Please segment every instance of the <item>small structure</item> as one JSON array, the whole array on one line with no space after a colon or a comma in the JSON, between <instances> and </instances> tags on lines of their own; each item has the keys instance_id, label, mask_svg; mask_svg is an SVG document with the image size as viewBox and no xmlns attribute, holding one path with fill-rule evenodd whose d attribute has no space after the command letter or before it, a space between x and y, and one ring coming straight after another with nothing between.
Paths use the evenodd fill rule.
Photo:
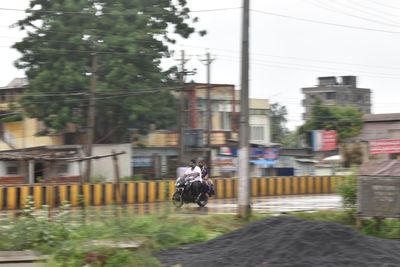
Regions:
<instances>
[{"instance_id":1,"label":"small structure","mask_svg":"<svg viewBox=\"0 0 400 267\"><path fill-rule=\"evenodd\" d=\"M22 184L27 183L32 184L36 182L79 182L81 179L80 172L80 165L78 161L69 161L82 158L83 154L80 146L41 146L37 147L4 151L0 151L0 184Z\"/></svg>"},{"instance_id":2,"label":"small structure","mask_svg":"<svg viewBox=\"0 0 400 267\"><path fill-rule=\"evenodd\" d=\"M93 156L89 157L85 157L83 146L79 145L45 146L31 147L29 148L0 151L0 185L9 184L31 184L41 182L50 183L74 183L83 182L82 178L88 162L91 162L93 171L91 177L102 176L108 181L113 181L116 179L115 166L115 162L110 160L102 160L103 158L120 156L120 164L118 167L120 177L131 176L130 159L131 159L130 144L112 144L108 145L104 145L94 145L93 150ZM123 152L113 152L115 151L125 151Z\"/></svg>"},{"instance_id":3,"label":"small structure","mask_svg":"<svg viewBox=\"0 0 400 267\"><path fill-rule=\"evenodd\" d=\"M357 206L359 217L372 217L380 220L384 218L400 218L400 161L396 160L371 160L362 165L359 173L358 182L358 191Z\"/></svg>"}]
</instances>

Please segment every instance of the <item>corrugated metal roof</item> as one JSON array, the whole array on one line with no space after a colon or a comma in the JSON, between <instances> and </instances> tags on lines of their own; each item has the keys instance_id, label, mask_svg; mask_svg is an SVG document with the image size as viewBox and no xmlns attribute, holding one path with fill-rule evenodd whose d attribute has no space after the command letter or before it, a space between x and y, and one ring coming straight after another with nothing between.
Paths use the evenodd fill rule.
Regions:
<instances>
[{"instance_id":1,"label":"corrugated metal roof","mask_svg":"<svg viewBox=\"0 0 400 267\"><path fill-rule=\"evenodd\" d=\"M364 122L370 122L389 121L400 121L400 113L388 113L384 114L365 114L363 117Z\"/></svg>"},{"instance_id":2,"label":"corrugated metal roof","mask_svg":"<svg viewBox=\"0 0 400 267\"><path fill-rule=\"evenodd\" d=\"M372 160L365 162L361 167L359 171L359 175L362 176L399 176L400 178L400 161L398 160Z\"/></svg>"},{"instance_id":3,"label":"corrugated metal roof","mask_svg":"<svg viewBox=\"0 0 400 267\"><path fill-rule=\"evenodd\" d=\"M365 141L372 140L387 139L391 139L392 137L390 131L396 130L400 130L400 121L396 122L392 121L383 121L379 122L371 122L365 123L362 130L360 135L353 139L358 140Z\"/></svg>"}]
</instances>

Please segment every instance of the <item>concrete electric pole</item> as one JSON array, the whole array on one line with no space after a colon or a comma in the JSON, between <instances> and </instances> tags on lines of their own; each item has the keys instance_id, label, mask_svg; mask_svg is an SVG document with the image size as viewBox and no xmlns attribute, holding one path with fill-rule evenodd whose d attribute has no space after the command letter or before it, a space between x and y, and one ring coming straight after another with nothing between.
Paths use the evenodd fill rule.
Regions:
<instances>
[{"instance_id":1,"label":"concrete electric pole","mask_svg":"<svg viewBox=\"0 0 400 267\"><path fill-rule=\"evenodd\" d=\"M96 115L96 95L97 73L97 55L94 51L91 56L91 69L90 92L89 98L88 117L88 127L87 138L86 153L86 157L92 157L92 148L94 140L95 127ZM87 160L86 166L85 181L88 182L90 181L91 173L91 160Z\"/></svg>"},{"instance_id":2,"label":"concrete electric pole","mask_svg":"<svg viewBox=\"0 0 400 267\"><path fill-rule=\"evenodd\" d=\"M178 143L179 147L178 152L178 157L179 167L182 167L184 163L185 143L185 114L186 116L185 107L185 97L184 93L185 83L185 74L186 76L185 64L187 61L185 58L185 52L183 49L181 52L181 60L180 58L181 64L180 79L179 100L179 128Z\"/></svg>"},{"instance_id":3,"label":"concrete electric pole","mask_svg":"<svg viewBox=\"0 0 400 267\"><path fill-rule=\"evenodd\" d=\"M249 10L250 0L243 0L242 34L241 66L241 82L240 105L240 118L239 141L239 148L238 153L239 167L238 174L239 178L238 201L238 215L242 218L248 219L251 216L249 177L249 104Z\"/></svg>"},{"instance_id":4,"label":"concrete electric pole","mask_svg":"<svg viewBox=\"0 0 400 267\"><path fill-rule=\"evenodd\" d=\"M208 148L210 148L211 144L212 121L211 98L211 91L212 87L211 82L211 63L216 59L212 59L210 54L211 53L207 52L205 60L201 60L203 63L204 61L207 68L207 120L206 124L207 138L206 143ZM208 155L208 159L209 165L211 159L210 155Z\"/></svg>"}]
</instances>

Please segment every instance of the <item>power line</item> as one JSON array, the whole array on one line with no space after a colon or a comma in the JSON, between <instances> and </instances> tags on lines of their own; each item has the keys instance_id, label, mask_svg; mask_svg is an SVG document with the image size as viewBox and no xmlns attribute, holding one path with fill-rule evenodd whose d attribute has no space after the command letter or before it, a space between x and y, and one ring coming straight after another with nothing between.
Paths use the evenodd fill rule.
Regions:
<instances>
[{"instance_id":1,"label":"power line","mask_svg":"<svg viewBox=\"0 0 400 267\"><path fill-rule=\"evenodd\" d=\"M368 1L375 3L377 5L388 8L397 9L395 10L400 10L400 7L398 7L382 3L382 1L370 0Z\"/></svg>"},{"instance_id":2,"label":"power line","mask_svg":"<svg viewBox=\"0 0 400 267\"><path fill-rule=\"evenodd\" d=\"M387 26L399 28L400 26L399 24L394 24L381 21L378 20L365 17L350 13L342 10L338 10L337 8L333 7L330 5L326 5L326 3L322 4L321 2L308 0L309 3L314 4L314 5L324 9L351 17L359 19L366 21L375 23ZM370 12L366 12L359 9L356 11L367 14L371 14ZM339 5L349 7L349 6L342 3ZM379 17L379 15L375 15L375 17Z\"/></svg>"},{"instance_id":3,"label":"power line","mask_svg":"<svg viewBox=\"0 0 400 267\"><path fill-rule=\"evenodd\" d=\"M376 75L385 75L381 77L387 77L400 78L400 76L399 76L395 74L391 74L381 73L356 70L351 70L345 69L339 68L341 69L331 67L327 67L323 66L323 68L331 70L345 71L348 72L358 72ZM310 65L294 63L282 62L277 61L273 61L259 60L256 59L251 61L255 64L263 65L263 63L281 64L297 66L306 67L316 67L320 68L320 66L318 65ZM239 60L238 58L234 57L221 56L221 58L227 58L235 60Z\"/></svg>"},{"instance_id":4,"label":"power line","mask_svg":"<svg viewBox=\"0 0 400 267\"><path fill-rule=\"evenodd\" d=\"M342 75L344 70L342 69L329 68L327 67L322 68L319 66L304 65L300 64L283 63L279 63L273 64L263 63L253 62L252 64L264 67L276 68L291 69L305 71L314 71L324 72L328 71L335 74ZM384 76L374 75L374 73L362 71L353 71L351 72L362 73L370 73L362 76L369 77L381 78L390 79L396 79L396 80L400 79L400 75L399 77L395 76ZM221 58L221 60L230 61L239 61L237 60L233 60Z\"/></svg>"},{"instance_id":5,"label":"power line","mask_svg":"<svg viewBox=\"0 0 400 267\"><path fill-rule=\"evenodd\" d=\"M251 55L257 56L261 56L292 59L298 60L311 61L323 63L327 63L347 65L358 66L370 68L376 68L387 69L400 70L400 68L395 67L383 66L370 65L353 63L347 62L343 62L328 60L323 60L308 58L295 57L276 55L261 53L251 53ZM76 44L75 42L61 41L55 39L47 38L43 40L54 42L69 44ZM145 43L150 43L154 41L132 40L132 42ZM104 53L116 53L120 54L129 53L131 52L124 52L104 51ZM118 48L126 48L126 46L107 45L107 47ZM234 53L239 53L236 51L232 50L216 49L222 51ZM83 52L87 53L87 50L72 50L74 51ZM196 48L203 49L207 47L203 47L199 46L195 46ZM61 49L63 48L48 48L54 50ZM187 55L190 56L200 56L197 54ZM0 38L9 38L6 36L0 36ZM0 47L9 48L8 46L0 46ZM184 47L194 47L190 46L182 45ZM138 52L142 55L143 53ZM45 47L41 49L46 49ZM84 44L86 43L81 43ZM229 56L224 56L227 57ZM234 57L237 58L239 57Z\"/></svg>"},{"instance_id":6,"label":"power line","mask_svg":"<svg viewBox=\"0 0 400 267\"><path fill-rule=\"evenodd\" d=\"M361 30L377 32L386 33L399 34L400 32L400 31L385 30L379 29L371 28L356 26L342 24L327 22L316 20L305 18L292 16L276 13L265 11L258 10L254 9L251 9L251 11L256 13L273 16L284 18L286 18L299 21L303 21L313 23L326 25L345 28Z\"/></svg>"},{"instance_id":7,"label":"power line","mask_svg":"<svg viewBox=\"0 0 400 267\"><path fill-rule=\"evenodd\" d=\"M374 16L378 16L384 18L386 17L379 15L381 14L393 17L394 18L399 19L399 15L396 15L392 13L386 12L382 10L377 10L371 7L364 5L363 5L358 2L357 3L352 0L350 0L349 3L351 3L353 5L353 9L358 10L359 7L363 7L366 11L367 9L369 14L370 14ZM371 12L368 10L376 10L378 12ZM398 22L396 21L395 21L396 23Z\"/></svg>"}]
</instances>

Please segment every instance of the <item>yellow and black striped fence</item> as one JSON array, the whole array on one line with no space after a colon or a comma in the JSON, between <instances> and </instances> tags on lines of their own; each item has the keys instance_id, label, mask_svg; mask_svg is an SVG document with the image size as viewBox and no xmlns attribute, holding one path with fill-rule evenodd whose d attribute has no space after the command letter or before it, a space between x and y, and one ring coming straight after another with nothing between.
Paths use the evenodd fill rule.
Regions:
<instances>
[{"instance_id":1,"label":"yellow and black striped fence","mask_svg":"<svg viewBox=\"0 0 400 267\"><path fill-rule=\"evenodd\" d=\"M93 206L116 204L129 204L159 202L171 199L174 190L175 180L157 180L153 181L146 181L124 182L119 184L113 183L81 184L48 184L20 185L0 186L0 209L22 209L30 195L36 208L40 208L44 205L51 207L56 207L66 202L74 206L86 205ZM251 178L251 197L293 195L302 194L317 194L334 193L337 181L341 177L327 176L318 176L298 177L273 177ZM230 178L216 178L214 181L216 193L216 198L233 198L237 197L238 180Z\"/></svg>"}]
</instances>

